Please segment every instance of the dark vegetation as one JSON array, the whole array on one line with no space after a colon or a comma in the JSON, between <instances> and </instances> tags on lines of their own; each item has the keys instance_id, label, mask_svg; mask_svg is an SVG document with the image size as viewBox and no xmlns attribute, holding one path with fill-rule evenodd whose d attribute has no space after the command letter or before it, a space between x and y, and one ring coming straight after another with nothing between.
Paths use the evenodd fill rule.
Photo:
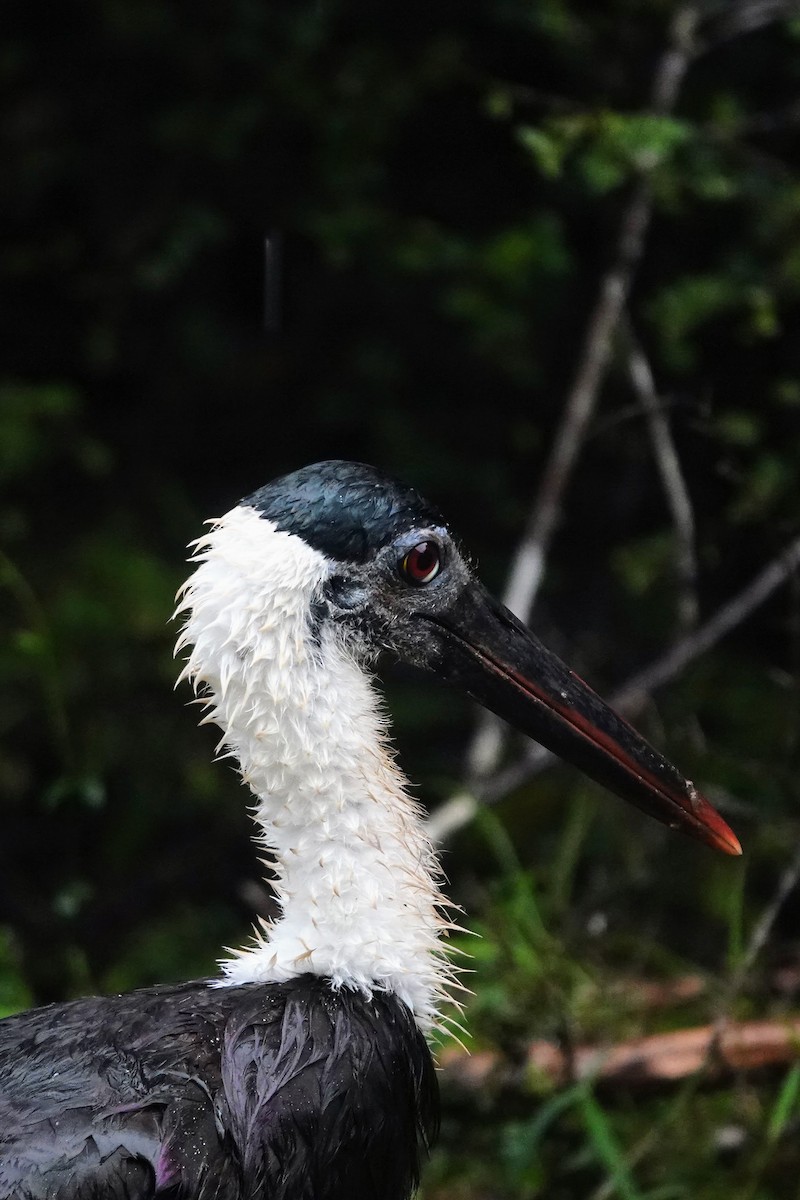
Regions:
<instances>
[{"instance_id":1,"label":"dark vegetation","mask_svg":"<svg viewBox=\"0 0 800 1200\"><path fill-rule=\"evenodd\" d=\"M477 4L247 0L181 6L157 0L7 5L2 53L4 359L0 381L0 1010L212 972L219 947L241 941L256 911L269 907L248 833L247 797L226 765L212 765L214 737L173 689L171 602L201 523L280 472L325 456L367 459L411 480L453 518L493 589L501 590L587 350L587 328L609 279L631 289L590 345L608 364L583 394L597 403L569 438L575 468L553 475L557 514L532 623L541 635L607 694L711 617L798 538L800 442L800 18L794 5L713 2L680 11L666 2L481 0ZM500 804L451 839L446 860L452 890L481 934L467 1022L478 1047L493 1047L518 1065L530 1038L615 1044L645 1032L800 1013L800 784L800 592L789 569L764 604L742 608L727 635L635 705L636 721L718 803L746 846L742 862L728 861L640 819L563 769L550 768L503 791ZM800 1172L800 1061L757 1072L700 1070L683 1081L642 1091L519 1071L513 1090L448 1091L443 1140L426 1177L429 1198L726 1197L777 1200L796 1194ZM458 699L389 668L388 685L403 761L432 809L463 784L472 713ZM282 328L263 329L263 236L283 232ZM639 216L639 244L619 248ZM669 983L700 979L688 998ZM674 999L651 1004L654 985Z\"/></svg>"}]
</instances>

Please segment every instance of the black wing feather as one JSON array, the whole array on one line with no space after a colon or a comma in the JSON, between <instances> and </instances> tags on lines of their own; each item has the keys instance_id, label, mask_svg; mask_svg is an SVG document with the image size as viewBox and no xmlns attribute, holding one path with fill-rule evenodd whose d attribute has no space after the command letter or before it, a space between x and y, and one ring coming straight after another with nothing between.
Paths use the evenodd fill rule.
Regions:
<instances>
[{"instance_id":1,"label":"black wing feather","mask_svg":"<svg viewBox=\"0 0 800 1200\"><path fill-rule=\"evenodd\" d=\"M421 1153L435 1136L438 1105L437 1086L429 1051L407 1008L392 994L368 999L307 974L287 983L214 988L202 982L53 1006L0 1021L0 1199L9 1200L147 1200L157 1196L197 1200L405 1200L418 1182Z\"/></svg>"}]
</instances>

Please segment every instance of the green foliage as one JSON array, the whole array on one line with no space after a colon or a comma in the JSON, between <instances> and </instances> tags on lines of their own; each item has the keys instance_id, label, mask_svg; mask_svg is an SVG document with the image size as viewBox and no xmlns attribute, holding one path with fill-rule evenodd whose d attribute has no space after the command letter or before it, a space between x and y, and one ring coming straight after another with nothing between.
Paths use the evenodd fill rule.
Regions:
<instances>
[{"instance_id":1,"label":"green foliage","mask_svg":"<svg viewBox=\"0 0 800 1200\"><path fill-rule=\"evenodd\" d=\"M453 516L489 584L499 591L581 357L584 332L633 189L645 183L653 208L626 316L652 367L693 510L700 614L712 615L797 534L800 461L800 178L796 159L797 19L731 36L731 6L702 8L697 46L674 112L650 112L651 81L676 11L671 3L483 0L472 6L314 3L169 6L149 0L68 0L42 20L34 6L11 5L0 63L5 91L2 277L7 295L0 405L0 1012L93 989L113 989L211 971L220 947L246 938L257 872L244 793L173 686L171 611L190 539L243 493L300 462L338 456L374 461L414 482ZM635 720L726 811L747 849L745 868L713 859L558 771L538 777L460 839L445 861L453 893L472 914L475 995L465 1017L477 1043L519 1057L531 1037L608 1042L716 1018L722 1004L735 1016L774 1017L798 1010L797 987L776 985L797 966L798 899L790 895L744 980L736 976L798 838L800 729L797 588L793 582L648 703ZM793 1064L777 1075L630 1096L585 1082L562 1088L531 1072L517 1098L485 1097L472 1112L447 1100L443 1141L426 1180L428 1198L660 1196L783 1200L797 1189L798 1072ZM624 337L619 340L550 554L536 631L604 690L664 652L679 626L679 546L643 412L631 385ZM390 682L402 756L428 802L445 796L461 775L468 707L402 677ZM268 335L261 327L263 237L284 233L283 330ZM702 997L653 1012L632 982L702 977Z\"/></svg>"},{"instance_id":2,"label":"green foliage","mask_svg":"<svg viewBox=\"0 0 800 1200\"><path fill-rule=\"evenodd\" d=\"M492 818L481 818L481 837L496 866L481 920L469 922L482 941L466 939L459 945L475 955L474 996L468 1005L467 1022L476 1031L476 1051L501 1044L510 1063L524 1063L528 1037L548 1035L567 1049L587 1042L602 1047L650 1032L719 1020L721 994L731 1015L750 1016L752 1000L731 1009L730 982L739 970L742 945L751 935L745 890L721 872L717 887L704 870L689 886L693 912L710 911L716 896L729 930L728 953L723 937L700 965L679 949L682 932L674 920L660 926L660 946L646 946L654 912L667 900L675 879L692 880L691 862L703 853L665 840L648 850L663 866L658 878L649 866L648 902L638 920L629 906L614 906L614 886L635 890L637 866L621 867L622 879L598 892L597 822L590 822L587 796L577 810L565 813L553 858L573 860L581 888L564 897L553 888L547 863L536 882L520 862L506 831ZM558 1087L549 1076L529 1067L518 1075L513 1096L492 1092L492 1080L469 1108L461 1096L457 1119L445 1123L443 1144L435 1154L424 1196L479 1195L532 1198L573 1193L627 1197L784 1196L794 1180L793 1128L798 1099L798 1066L790 1066L778 1080L762 1075L739 1080L734 1088L709 1087L705 1069L676 1087L632 1092L604 1088L590 1078ZM698 968L707 984L694 999L655 1009L639 981L697 975ZM589 892L604 908L608 926L600 936L579 894ZM465 1156L465 1138L474 1150ZM622 938L614 925L627 926Z\"/></svg>"},{"instance_id":3,"label":"green foliage","mask_svg":"<svg viewBox=\"0 0 800 1200\"><path fill-rule=\"evenodd\" d=\"M32 998L24 984L16 967L13 949L13 939L10 931L3 928L0 932L0 1018L31 1006Z\"/></svg>"},{"instance_id":4,"label":"green foliage","mask_svg":"<svg viewBox=\"0 0 800 1200\"><path fill-rule=\"evenodd\" d=\"M590 192L602 194L618 187L645 170L649 172L671 164L678 149L694 135L690 124L673 118L649 113L627 113L607 111L554 117L537 126L521 126L518 131L520 142L533 156L540 171L548 178L558 178L570 165L577 171Z\"/></svg>"}]
</instances>

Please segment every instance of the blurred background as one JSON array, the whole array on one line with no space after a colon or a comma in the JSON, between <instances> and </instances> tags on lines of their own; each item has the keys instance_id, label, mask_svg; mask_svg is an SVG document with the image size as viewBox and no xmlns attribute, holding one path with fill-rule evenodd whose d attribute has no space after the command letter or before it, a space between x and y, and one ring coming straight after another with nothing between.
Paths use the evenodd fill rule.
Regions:
<instances>
[{"instance_id":1,"label":"blurred background","mask_svg":"<svg viewBox=\"0 0 800 1200\"><path fill-rule=\"evenodd\" d=\"M443 1050L444 1130L423 1187L425 1198L781 1198L798 1194L800 1114L800 857L800 582L795 571L800 531L800 18L796 4L751 0L678 7L666 0L491 0L436 2L81 0L47 7L11 0L3 12L3 355L0 389L0 1013L80 994L212 974L221 946L240 944L269 901L251 842L246 794L174 682L172 603L201 524L274 476L323 457L361 458L411 481L447 513L492 590L502 592L526 526L545 564L540 589L523 561L524 603L536 632L607 696L660 661L663 677L623 697L638 726L716 802L746 846L742 861L726 860L643 819L567 770L530 761L517 741L500 746L484 779L473 779L475 714L461 698L387 665L386 682L402 762L431 811L463 791L494 801L445 840L450 892L467 910L476 969L466 1013L473 1059ZM614 1073L587 1052L680 1034L663 1070ZM751 1055L723 1054L724 1030L753 1035ZM265 237L272 247L265 326ZM683 1061L692 1036L704 1047Z\"/></svg>"}]
</instances>

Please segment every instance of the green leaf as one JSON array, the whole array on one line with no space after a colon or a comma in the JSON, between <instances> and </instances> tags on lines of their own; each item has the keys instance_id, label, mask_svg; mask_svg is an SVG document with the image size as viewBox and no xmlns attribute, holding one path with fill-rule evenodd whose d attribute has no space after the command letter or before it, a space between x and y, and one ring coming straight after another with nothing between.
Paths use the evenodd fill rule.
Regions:
<instances>
[{"instance_id":1,"label":"green leaf","mask_svg":"<svg viewBox=\"0 0 800 1200\"><path fill-rule=\"evenodd\" d=\"M798 1098L800 1094L800 1063L795 1063L789 1070L786 1075L769 1117L767 1128L767 1142L771 1145L778 1141L797 1106Z\"/></svg>"},{"instance_id":2,"label":"green leaf","mask_svg":"<svg viewBox=\"0 0 800 1200\"><path fill-rule=\"evenodd\" d=\"M545 177L554 179L561 174L568 144L563 138L559 138L541 128L530 126L524 126L517 130L517 136L520 142L533 157L540 171Z\"/></svg>"},{"instance_id":3,"label":"green leaf","mask_svg":"<svg viewBox=\"0 0 800 1200\"><path fill-rule=\"evenodd\" d=\"M751 447L757 444L761 438L763 430L763 422L757 414L742 410L728 410L717 415L713 423L714 430L721 440L735 446L746 447Z\"/></svg>"},{"instance_id":4,"label":"green leaf","mask_svg":"<svg viewBox=\"0 0 800 1200\"><path fill-rule=\"evenodd\" d=\"M608 149L616 151L625 162L641 170L652 169L666 161L677 148L687 142L693 135L693 128L689 123L672 117L646 113L627 114L616 112L604 113L600 124L601 137Z\"/></svg>"},{"instance_id":5,"label":"green leaf","mask_svg":"<svg viewBox=\"0 0 800 1200\"><path fill-rule=\"evenodd\" d=\"M636 1186L622 1151L615 1137L605 1114L588 1087L584 1087L578 1097L578 1105L588 1133L598 1158L602 1162L614 1184L615 1192L625 1200L644 1200L643 1195Z\"/></svg>"}]
</instances>

